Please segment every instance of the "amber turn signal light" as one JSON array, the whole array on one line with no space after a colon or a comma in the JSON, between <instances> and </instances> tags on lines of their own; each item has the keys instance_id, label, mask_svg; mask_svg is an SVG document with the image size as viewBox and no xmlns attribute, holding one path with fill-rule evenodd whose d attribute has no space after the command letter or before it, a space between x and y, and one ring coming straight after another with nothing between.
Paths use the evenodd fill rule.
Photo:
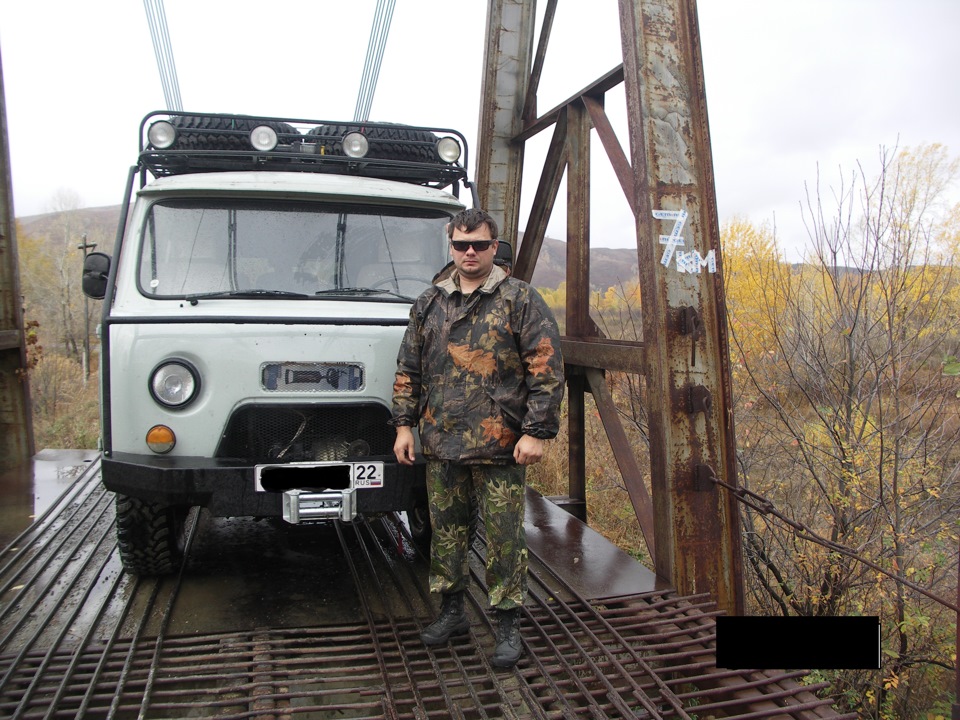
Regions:
<instances>
[{"instance_id":1,"label":"amber turn signal light","mask_svg":"<svg viewBox=\"0 0 960 720\"><path fill-rule=\"evenodd\" d=\"M176 438L174 432L169 427L162 425L157 425L149 429L146 435L146 442L149 448L154 452L160 454L166 453L173 449L176 443Z\"/></svg>"}]
</instances>

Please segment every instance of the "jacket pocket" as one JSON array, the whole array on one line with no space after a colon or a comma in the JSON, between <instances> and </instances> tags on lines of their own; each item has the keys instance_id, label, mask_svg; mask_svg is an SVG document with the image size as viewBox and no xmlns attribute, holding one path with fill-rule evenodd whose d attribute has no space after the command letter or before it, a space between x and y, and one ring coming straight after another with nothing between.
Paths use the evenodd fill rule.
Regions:
<instances>
[{"instance_id":1,"label":"jacket pocket","mask_svg":"<svg viewBox=\"0 0 960 720\"><path fill-rule=\"evenodd\" d=\"M524 387L498 385L489 389L489 397L494 406L503 419L504 425L509 428L519 437L524 415L523 410L526 403L526 392Z\"/></svg>"}]
</instances>

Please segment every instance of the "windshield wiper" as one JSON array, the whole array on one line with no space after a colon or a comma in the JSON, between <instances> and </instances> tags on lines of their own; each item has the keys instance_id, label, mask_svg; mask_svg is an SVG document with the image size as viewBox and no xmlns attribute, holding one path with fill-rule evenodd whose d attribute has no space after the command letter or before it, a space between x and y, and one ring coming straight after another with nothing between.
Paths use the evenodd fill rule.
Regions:
<instances>
[{"instance_id":1,"label":"windshield wiper","mask_svg":"<svg viewBox=\"0 0 960 720\"><path fill-rule=\"evenodd\" d=\"M221 291L216 291L204 293L198 293L187 295L186 298L190 303L195 305L199 299L236 298L246 299L259 298L307 298L308 295L296 292L280 290L249 289L247 290Z\"/></svg>"},{"instance_id":2,"label":"windshield wiper","mask_svg":"<svg viewBox=\"0 0 960 720\"><path fill-rule=\"evenodd\" d=\"M386 295L407 300L412 300L413 298L387 289L379 288L355 287L347 287L343 288L332 288L316 291L314 295L359 295L363 296L368 295Z\"/></svg>"}]
</instances>

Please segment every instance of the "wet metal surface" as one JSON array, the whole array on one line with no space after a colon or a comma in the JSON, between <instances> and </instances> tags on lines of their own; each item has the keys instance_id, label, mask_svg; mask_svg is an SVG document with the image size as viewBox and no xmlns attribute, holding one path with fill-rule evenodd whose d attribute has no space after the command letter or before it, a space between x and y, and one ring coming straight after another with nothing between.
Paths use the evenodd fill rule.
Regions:
<instances>
[{"instance_id":1,"label":"wet metal surface","mask_svg":"<svg viewBox=\"0 0 960 720\"><path fill-rule=\"evenodd\" d=\"M546 564L554 568L577 593L591 600L639 594L668 588L652 572L621 551L592 529L565 511L548 502L540 501L527 502L526 535L529 549Z\"/></svg>"},{"instance_id":2,"label":"wet metal surface","mask_svg":"<svg viewBox=\"0 0 960 720\"><path fill-rule=\"evenodd\" d=\"M426 588L426 559L393 516L352 523L297 527L243 519L225 520L194 513L183 573L160 579L131 577L121 570L116 547L112 497L99 483L98 464L82 462L82 471L4 551L0 565L0 717L9 718L452 718L686 718L707 712L717 717L830 717L829 701L815 698L816 688L799 686L800 673L728 672L715 668L715 607L704 597L681 597L658 585L652 574L585 526L533 493L528 495L529 595L521 623L525 652L514 671L494 671L487 659L492 649L492 617L485 606L482 537L474 546L468 613L472 632L439 649L427 650L418 634L436 612ZM64 477L56 473L51 485L60 489Z\"/></svg>"},{"instance_id":3,"label":"wet metal surface","mask_svg":"<svg viewBox=\"0 0 960 720\"><path fill-rule=\"evenodd\" d=\"M36 517L47 511L61 494L71 488L73 483L98 456L97 452L85 450L42 450L29 462L0 472L0 546L5 546L18 534L31 525Z\"/></svg>"}]
</instances>

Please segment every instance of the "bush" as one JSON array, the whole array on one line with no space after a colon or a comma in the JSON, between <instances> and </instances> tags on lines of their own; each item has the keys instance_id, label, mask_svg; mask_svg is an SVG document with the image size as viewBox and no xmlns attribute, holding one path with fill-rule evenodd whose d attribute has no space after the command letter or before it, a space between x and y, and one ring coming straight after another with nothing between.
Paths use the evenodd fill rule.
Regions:
<instances>
[{"instance_id":1,"label":"bush","mask_svg":"<svg viewBox=\"0 0 960 720\"><path fill-rule=\"evenodd\" d=\"M73 360L60 355L49 354L41 357L30 373L30 387L33 417L35 444L38 449L52 448L65 449L92 449L97 447L99 435L99 410L97 377L93 374L85 383L81 366Z\"/></svg>"}]
</instances>

